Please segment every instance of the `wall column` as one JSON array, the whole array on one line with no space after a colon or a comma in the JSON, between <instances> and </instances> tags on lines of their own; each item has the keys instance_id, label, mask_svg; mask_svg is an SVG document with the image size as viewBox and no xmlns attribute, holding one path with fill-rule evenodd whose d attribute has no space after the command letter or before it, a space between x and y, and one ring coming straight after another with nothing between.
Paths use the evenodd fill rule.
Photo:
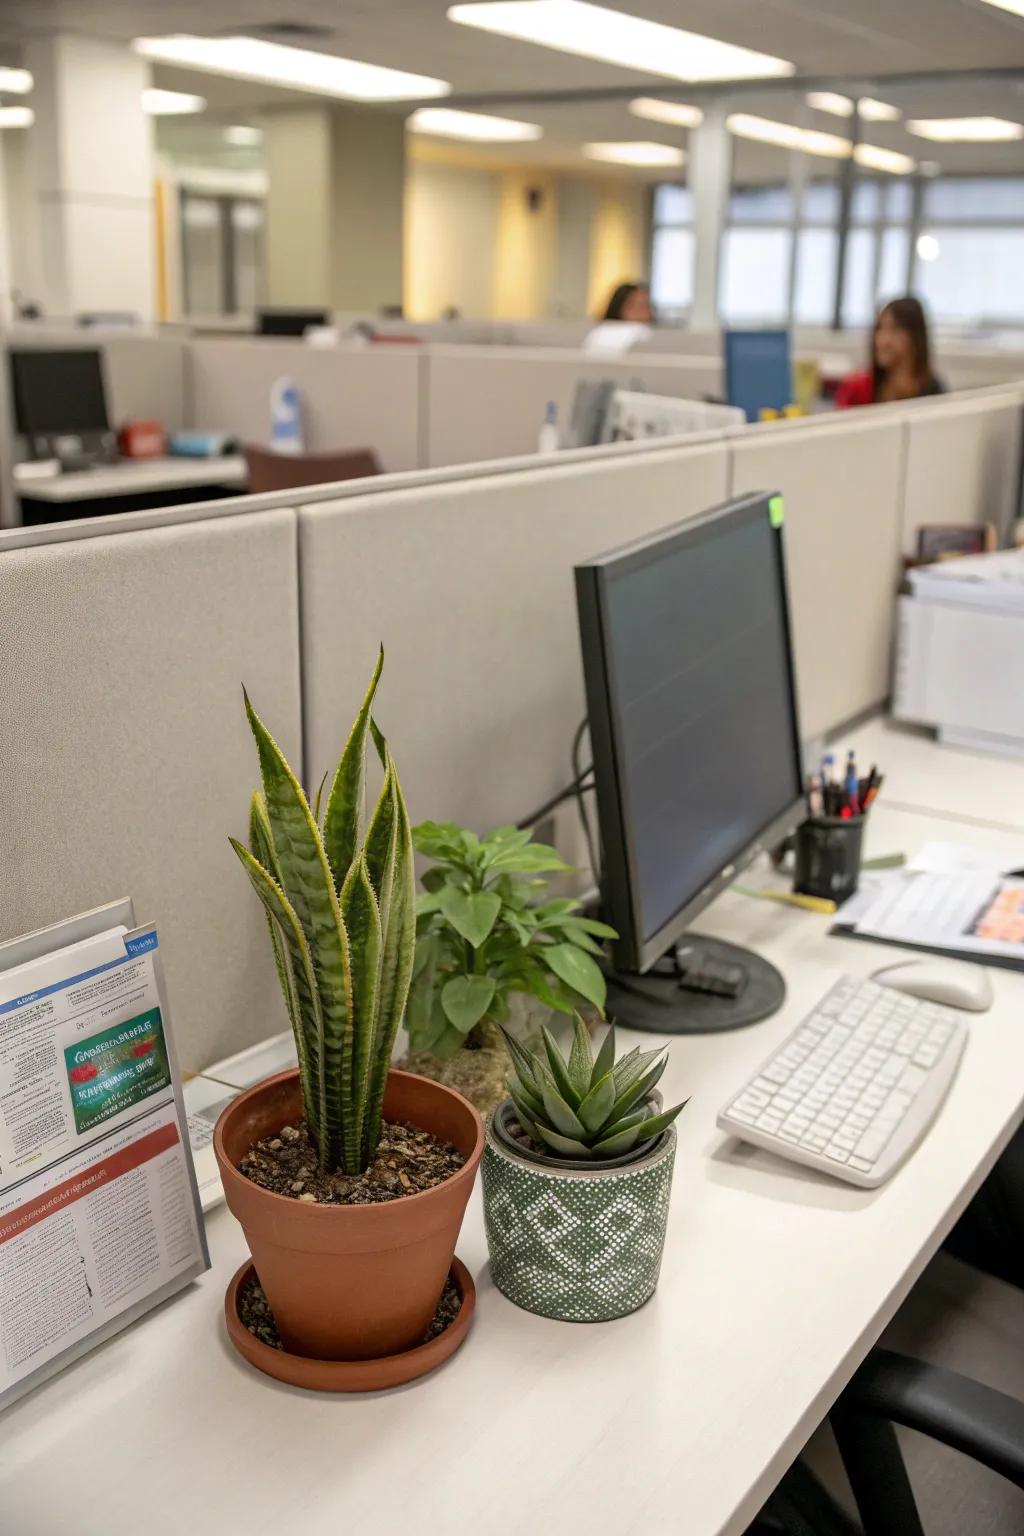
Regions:
<instances>
[{"instance_id":1,"label":"wall column","mask_svg":"<svg viewBox=\"0 0 1024 1536\"><path fill-rule=\"evenodd\" d=\"M714 329L718 323L718 280L722 243L726 225L731 183L732 153L731 137L726 127L727 107L725 103L715 103L706 107L703 121L690 135L689 184L693 191L695 246L694 271L694 295L690 324L693 329Z\"/></svg>"},{"instance_id":2,"label":"wall column","mask_svg":"<svg viewBox=\"0 0 1024 1536\"><path fill-rule=\"evenodd\" d=\"M151 126L140 99L149 79L147 64L126 47L78 35L57 34L29 39L26 61L34 76L33 107L36 119L30 132L31 178L39 229L42 301L49 315L64 316L95 310L131 311L147 320L153 315L155 256L152 171Z\"/></svg>"}]
</instances>

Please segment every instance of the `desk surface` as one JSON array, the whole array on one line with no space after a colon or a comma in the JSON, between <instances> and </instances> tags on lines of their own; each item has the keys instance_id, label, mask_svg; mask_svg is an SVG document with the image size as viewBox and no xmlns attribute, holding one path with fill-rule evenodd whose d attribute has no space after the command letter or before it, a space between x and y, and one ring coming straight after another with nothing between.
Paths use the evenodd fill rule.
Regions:
<instances>
[{"instance_id":1,"label":"desk surface","mask_svg":"<svg viewBox=\"0 0 1024 1536\"><path fill-rule=\"evenodd\" d=\"M489 1280L479 1190L473 1196L457 1249L478 1281L478 1316L463 1350L437 1374L398 1392L351 1399L306 1395L257 1375L228 1349L222 1321L223 1287L246 1251L240 1229L223 1206L208 1218L213 1271L183 1294L8 1410L3 1417L0 1497L6 1531L41 1536L63 1525L120 1536L179 1536L183 1527L270 1536L337 1536L338 1530L408 1528L427 1536L481 1528L502 1536L540 1526L582 1536L739 1536L874 1341L1012 1133L1024 1101L1024 975L995 972L995 1007L969 1021L971 1039L949 1098L923 1146L890 1184L874 1192L856 1190L736 1143L715 1130L715 1115L732 1092L842 970L866 975L893 951L829 936L824 918L727 893L703 916L698 928L754 946L782 966L791 994L775 1018L731 1035L676 1040L663 1086L669 1101L691 1093L680 1131L668 1241L660 1287L651 1303L629 1318L598 1326L562 1325L515 1309ZM870 823L872 853L961 835L955 824L879 806ZM1024 837L983 828L975 840L1024 861ZM121 1445L116 1476L98 1475L99 1458Z\"/></svg>"},{"instance_id":2,"label":"desk surface","mask_svg":"<svg viewBox=\"0 0 1024 1536\"><path fill-rule=\"evenodd\" d=\"M956 834L956 840L972 840L974 826L1002 826L1024 833L1024 761L938 744L930 730L877 717L834 743L834 750L843 754L852 746L864 773L875 762L886 777L880 803L918 813L927 811L966 823Z\"/></svg>"},{"instance_id":3,"label":"desk surface","mask_svg":"<svg viewBox=\"0 0 1024 1536\"><path fill-rule=\"evenodd\" d=\"M114 464L38 478L15 478L16 492L21 498L55 503L70 502L200 486L244 486L247 479L246 463L241 455L207 458L171 457L148 460L125 460Z\"/></svg>"}]
</instances>

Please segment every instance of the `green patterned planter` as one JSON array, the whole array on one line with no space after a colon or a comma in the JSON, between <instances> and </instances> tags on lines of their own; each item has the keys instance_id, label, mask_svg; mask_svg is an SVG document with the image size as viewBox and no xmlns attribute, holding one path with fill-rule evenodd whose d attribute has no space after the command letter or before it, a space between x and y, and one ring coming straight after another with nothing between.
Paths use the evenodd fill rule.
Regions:
<instances>
[{"instance_id":1,"label":"green patterned planter","mask_svg":"<svg viewBox=\"0 0 1024 1536\"><path fill-rule=\"evenodd\" d=\"M496 1285L509 1300L525 1309L563 1321L604 1321L628 1314L646 1303L656 1288L663 1253L676 1142L675 1127L669 1129L642 1160L610 1169L557 1169L539 1165L507 1149L488 1124L482 1163L485 1220L492 1274Z\"/></svg>"}]
</instances>

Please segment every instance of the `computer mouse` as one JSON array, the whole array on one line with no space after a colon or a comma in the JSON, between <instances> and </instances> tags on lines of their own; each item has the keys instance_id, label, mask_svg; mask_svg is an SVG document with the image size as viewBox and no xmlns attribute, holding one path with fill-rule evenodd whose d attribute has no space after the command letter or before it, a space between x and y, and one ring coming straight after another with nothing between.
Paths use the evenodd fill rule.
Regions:
<instances>
[{"instance_id":1,"label":"computer mouse","mask_svg":"<svg viewBox=\"0 0 1024 1536\"><path fill-rule=\"evenodd\" d=\"M945 960L924 959L902 962L879 969L872 975L875 981L917 998L968 1011L983 1012L990 1008L994 995L991 979L987 971L976 965Z\"/></svg>"}]
</instances>

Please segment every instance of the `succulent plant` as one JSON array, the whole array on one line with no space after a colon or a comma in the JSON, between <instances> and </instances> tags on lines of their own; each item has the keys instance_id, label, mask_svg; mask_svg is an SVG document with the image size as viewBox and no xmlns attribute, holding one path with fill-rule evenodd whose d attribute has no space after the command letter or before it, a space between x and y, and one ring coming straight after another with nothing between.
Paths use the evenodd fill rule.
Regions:
<instances>
[{"instance_id":1,"label":"succulent plant","mask_svg":"<svg viewBox=\"0 0 1024 1536\"><path fill-rule=\"evenodd\" d=\"M383 663L382 649L369 688L335 772L321 823L319 792L313 809L285 758L245 695L245 709L257 745L263 789L252 796L250 812L250 848L230 839L267 913L277 970L296 1041L303 1105L310 1136L323 1169L358 1174L372 1162L380 1137L383 1101L394 1040L406 1005L415 949L415 887L409 818L390 749L370 714ZM383 786L364 832L366 736L371 736L384 769Z\"/></svg>"},{"instance_id":2,"label":"succulent plant","mask_svg":"<svg viewBox=\"0 0 1024 1536\"><path fill-rule=\"evenodd\" d=\"M588 1029L578 1015L574 1019L573 1043L566 1058L546 1025L542 1030L544 1054L528 1051L512 1034L503 1030L514 1068L507 1083L517 1119L536 1145L564 1158L601 1160L623 1156L639 1144L661 1134L676 1118L687 1102L661 1112L651 1096L669 1060L661 1048L642 1053L638 1047L616 1062L614 1029L609 1029L595 1059Z\"/></svg>"}]
</instances>

